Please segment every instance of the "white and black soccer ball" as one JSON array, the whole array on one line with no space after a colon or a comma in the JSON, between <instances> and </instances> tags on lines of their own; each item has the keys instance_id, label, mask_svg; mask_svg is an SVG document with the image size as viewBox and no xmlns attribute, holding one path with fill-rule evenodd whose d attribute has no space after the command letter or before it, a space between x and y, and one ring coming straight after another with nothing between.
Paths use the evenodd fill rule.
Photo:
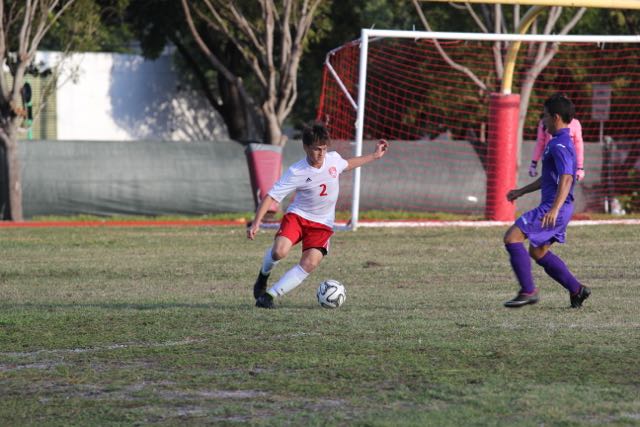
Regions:
<instances>
[{"instance_id":1,"label":"white and black soccer ball","mask_svg":"<svg viewBox=\"0 0 640 427\"><path fill-rule=\"evenodd\" d=\"M346 297L346 290L342 283L335 280L330 279L322 282L319 286L317 292L317 298L318 302L322 307L331 309L339 307L344 304Z\"/></svg>"}]
</instances>

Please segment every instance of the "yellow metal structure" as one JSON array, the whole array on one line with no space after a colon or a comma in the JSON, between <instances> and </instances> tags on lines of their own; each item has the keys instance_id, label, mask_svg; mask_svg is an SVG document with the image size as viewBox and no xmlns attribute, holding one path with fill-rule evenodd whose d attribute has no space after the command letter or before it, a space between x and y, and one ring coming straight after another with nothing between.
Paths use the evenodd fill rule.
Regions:
<instances>
[{"instance_id":1,"label":"yellow metal structure","mask_svg":"<svg viewBox=\"0 0 640 427\"><path fill-rule=\"evenodd\" d=\"M640 0L419 0L425 2L438 2L455 3L490 4L517 5L548 6L577 7L599 8L622 9L640 9Z\"/></svg>"}]
</instances>

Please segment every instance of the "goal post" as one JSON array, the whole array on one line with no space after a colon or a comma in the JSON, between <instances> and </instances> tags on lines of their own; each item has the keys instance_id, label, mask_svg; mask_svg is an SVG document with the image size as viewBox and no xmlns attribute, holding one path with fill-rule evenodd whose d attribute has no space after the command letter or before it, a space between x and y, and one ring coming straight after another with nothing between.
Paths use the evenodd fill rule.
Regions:
<instances>
[{"instance_id":1,"label":"goal post","mask_svg":"<svg viewBox=\"0 0 640 427\"><path fill-rule=\"evenodd\" d=\"M519 161L528 162L542 103L551 93L567 92L577 106L577 117L583 124L585 136L585 164L588 180L583 181L579 211L597 210L603 206L601 198L606 191L628 196L635 185L624 177L634 173L635 164L630 166L640 137L640 83L640 77L636 71L640 63L640 36L566 35L459 33L363 29L359 40L333 50L327 55L318 118L328 122L334 140L341 141L344 154L358 156L363 153L363 146L380 138L391 139L392 148L379 166L355 170L351 184L345 184L350 207L340 202L338 209L351 211L350 228L357 229L361 209L443 212L467 214L500 220L512 220L517 206L505 201L506 188L523 180ZM497 47L504 54L510 42L522 42L521 54L515 69L513 95L500 93L500 81L493 66L494 51ZM536 47L558 45L558 66L553 58L532 85L527 112L519 109L520 96ZM591 113L596 101L592 92L603 84L612 90L611 116L605 120ZM604 136L619 142L618 165L602 165ZM517 209L523 211L528 203L518 201ZM608 58L604 67L601 58Z\"/></svg>"}]
</instances>

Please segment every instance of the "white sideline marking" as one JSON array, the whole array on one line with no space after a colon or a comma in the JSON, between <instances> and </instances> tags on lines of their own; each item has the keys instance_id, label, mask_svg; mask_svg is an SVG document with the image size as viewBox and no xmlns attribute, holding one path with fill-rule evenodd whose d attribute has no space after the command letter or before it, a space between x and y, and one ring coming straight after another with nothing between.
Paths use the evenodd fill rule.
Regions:
<instances>
[{"instance_id":1,"label":"white sideline marking","mask_svg":"<svg viewBox=\"0 0 640 427\"><path fill-rule=\"evenodd\" d=\"M616 220L579 220L570 222L569 225L603 225L607 224L622 225L636 225L640 224L640 219L620 219Z\"/></svg>"},{"instance_id":2,"label":"white sideline marking","mask_svg":"<svg viewBox=\"0 0 640 427\"><path fill-rule=\"evenodd\" d=\"M514 221L435 221L358 221L358 227L371 227L390 228L413 227L484 227L507 226L513 224ZM570 222L569 226L606 225L612 224L617 225L640 225L640 219L619 219L617 220L575 220ZM336 229L347 230L346 223L336 223Z\"/></svg>"},{"instance_id":3,"label":"white sideline marking","mask_svg":"<svg viewBox=\"0 0 640 427\"><path fill-rule=\"evenodd\" d=\"M440 221L435 220L431 221L358 221L358 227L368 227L372 228L376 227L387 228L416 227L482 227L503 226L511 224L513 222L491 221ZM346 228L346 224L341 225Z\"/></svg>"},{"instance_id":4,"label":"white sideline marking","mask_svg":"<svg viewBox=\"0 0 640 427\"><path fill-rule=\"evenodd\" d=\"M436 220L414 221L409 220L369 221L358 221L358 227L367 228L383 228L422 227L427 228L434 227L487 227L508 226L514 223L514 221L442 221ZM569 223L569 226L611 225L640 225L640 219L613 219L611 220L574 220ZM346 222L336 222L334 227L336 231L341 231L350 230ZM261 229L279 229L280 223L266 223L261 225Z\"/></svg>"}]
</instances>

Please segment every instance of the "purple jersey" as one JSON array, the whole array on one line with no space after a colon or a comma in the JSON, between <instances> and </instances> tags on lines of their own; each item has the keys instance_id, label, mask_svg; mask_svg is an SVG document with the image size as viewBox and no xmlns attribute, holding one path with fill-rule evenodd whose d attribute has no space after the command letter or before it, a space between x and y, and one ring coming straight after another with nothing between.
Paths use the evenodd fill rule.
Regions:
<instances>
[{"instance_id":1,"label":"purple jersey","mask_svg":"<svg viewBox=\"0 0 640 427\"><path fill-rule=\"evenodd\" d=\"M546 205L551 206L555 199L559 184L559 180L561 176L566 174L574 176L570 191L564 203L569 204L574 201L573 191L575 183L576 165L576 156L574 147L569 128L564 128L557 131L553 136L545 150L542 159L541 190L541 206Z\"/></svg>"}]
</instances>

